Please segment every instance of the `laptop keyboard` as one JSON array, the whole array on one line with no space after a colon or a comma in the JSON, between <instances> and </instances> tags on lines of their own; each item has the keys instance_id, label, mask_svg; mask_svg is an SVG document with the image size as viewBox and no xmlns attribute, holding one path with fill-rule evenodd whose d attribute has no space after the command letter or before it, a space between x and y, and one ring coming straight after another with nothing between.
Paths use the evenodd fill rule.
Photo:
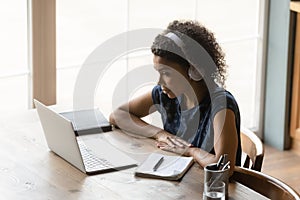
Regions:
<instances>
[{"instance_id":1,"label":"laptop keyboard","mask_svg":"<svg viewBox=\"0 0 300 200\"><path fill-rule=\"evenodd\" d=\"M113 168L113 166L110 162L103 158L100 158L94 155L90 149L85 145L84 141L82 141L78 140L78 143L83 160L86 170L87 171L94 171Z\"/></svg>"}]
</instances>

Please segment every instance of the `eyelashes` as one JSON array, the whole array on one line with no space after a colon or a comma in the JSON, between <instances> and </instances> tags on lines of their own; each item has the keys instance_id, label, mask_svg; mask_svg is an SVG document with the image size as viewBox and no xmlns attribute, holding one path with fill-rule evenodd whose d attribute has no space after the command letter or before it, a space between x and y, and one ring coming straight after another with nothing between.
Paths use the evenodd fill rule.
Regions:
<instances>
[{"instance_id":1,"label":"eyelashes","mask_svg":"<svg viewBox=\"0 0 300 200\"><path fill-rule=\"evenodd\" d=\"M171 73L167 71L164 70L159 72L161 74L159 75L170 76L171 74Z\"/></svg>"}]
</instances>

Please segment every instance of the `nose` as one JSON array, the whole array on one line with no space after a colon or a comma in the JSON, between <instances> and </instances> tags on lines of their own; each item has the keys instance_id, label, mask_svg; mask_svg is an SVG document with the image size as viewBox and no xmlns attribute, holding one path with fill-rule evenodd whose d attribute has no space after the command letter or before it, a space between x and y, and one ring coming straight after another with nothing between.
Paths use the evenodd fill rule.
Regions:
<instances>
[{"instance_id":1,"label":"nose","mask_svg":"<svg viewBox=\"0 0 300 200\"><path fill-rule=\"evenodd\" d=\"M163 85L164 83L164 82L161 76L159 76L158 85Z\"/></svg>"}]
</instances>

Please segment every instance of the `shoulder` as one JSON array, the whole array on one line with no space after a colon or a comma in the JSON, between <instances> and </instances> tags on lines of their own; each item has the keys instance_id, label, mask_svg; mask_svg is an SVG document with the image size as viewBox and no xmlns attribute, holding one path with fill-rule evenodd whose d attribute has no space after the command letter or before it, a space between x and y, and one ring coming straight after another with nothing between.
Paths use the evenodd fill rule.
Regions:
<instances>
[{"instance_id":1,"label":"shoulder","mask_svg":"<svg viewBox=\"0 0 300 200\"><path fill-rule=\"evenodd\" d=\"M160 86L161 85L156 85L152 90L152 99L154 104L159 104L159 103L161 100L162 90Z\"/></svg>"},{"instance_id":2,"label":"shoulder","mask_svg":"<svg viewBox=\"0 0 300 200\"><path fill-rule=\"evenodd\" d=\"M215 88L215 89L211 91L211 97L212 101L219 103L222 103L223 100L225 104L226 102L227 104L227 101L231 103L237 104L237 103L234 96L228 91L222 88L219 87Z\"/></svg>"},{"instance_id":3,"label":"shoulder","mask_svg":"<svg viewBox=\"0 0 300 200\"><path fill-rule=\"evenodd\" d=\"M239 113L239 109L238 104L234 96L228 91L222 88L218 87L216 87L211 93L212 111L215 113L223 109L227 109L232 110L235 114Z\"/></svg>"},{"instance_id":4,"label":"shoulder","mask_svg":"<svg viewBox=\"0 0 300 200\"><path fill-rule=\"evenodd\" d=\"M162 90L160 86L161 85L157 85L153 87L155 88L152 89L152 97L155 98L159 98L157 97L161 96L162 92Z\"/></svg>"},{"instance_id":5,"label":"shoulder","mask_svg":"<svg viewBox=\"0 0 300 200\"><path fill-rule=\"evenodd\" d=\"M152 99L154 104L167 104L173 101L165 94L164 94L160 85L156 85L152 90Z\"/></svg>"}]
</instances>

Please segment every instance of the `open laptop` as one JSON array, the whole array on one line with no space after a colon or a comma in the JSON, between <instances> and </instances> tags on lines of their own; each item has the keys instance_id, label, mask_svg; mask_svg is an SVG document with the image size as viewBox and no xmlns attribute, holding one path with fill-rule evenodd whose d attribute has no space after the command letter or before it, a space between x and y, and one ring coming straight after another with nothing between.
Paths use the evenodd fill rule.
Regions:
<instances>
[{"instance_id":1,"label":"open laptop","mask_svg":"<svg viewBox=\"0 0 300 200\"><path fill-rule=\"evenodd\" d=\"M60 114L49 108L37 100L33 100L35 105L43 128L45 137L49 148L58 155L86 174L94 174L126 169L132 167L137 166L138 162L130 157L119 149L114 146L106 139L99 134L77 136L74 131L72 122Z\"/></svg>"}]
</instances>

